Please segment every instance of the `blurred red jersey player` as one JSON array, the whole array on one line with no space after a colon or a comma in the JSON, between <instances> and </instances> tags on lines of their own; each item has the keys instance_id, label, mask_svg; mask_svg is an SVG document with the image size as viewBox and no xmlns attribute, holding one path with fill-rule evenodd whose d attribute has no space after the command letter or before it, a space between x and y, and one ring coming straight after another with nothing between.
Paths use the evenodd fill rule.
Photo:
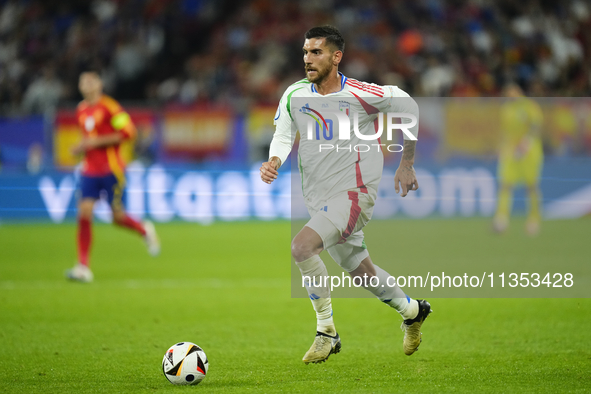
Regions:
<instances>
[{"instance_id":1,"label":"blurred red jersey player","mask_svg":"<svg viewBox=\"0 0 591 394\"><path fill-rule=\"evenodd\" d=\"M84 99L77 107L77 119L82 132L82 142L72 150L74 154L84 154L80 184L81 195L78 205L78 264L66 272L66 276L70 279L86 282L92 281L93 275L89 267L89 254L92 237L91 228L94 204L104 192L112 211L114 224L130 229L143 237L151 255L157 255L160 250L159 242L153 224L148 221L141 223L128 216L124 209L122 200L125 184L124 163L119 153L120 145L123 141L134 137L136 130L129 116L115 99L103 94L102 80L97 72L89 71L81 73L79 80L79 89Z\"/></svg>"}]
</instances>

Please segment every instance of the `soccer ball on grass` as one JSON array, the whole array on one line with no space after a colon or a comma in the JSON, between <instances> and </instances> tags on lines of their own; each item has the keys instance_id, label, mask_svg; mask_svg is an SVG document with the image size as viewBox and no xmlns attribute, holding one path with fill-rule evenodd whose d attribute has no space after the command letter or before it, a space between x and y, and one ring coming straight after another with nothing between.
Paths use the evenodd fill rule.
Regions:
<instances>
[{"instance_id":1,"label":"soccer ball on grass","mask_svg":"<svg viewBox=\"0 0 591 394\"><path fill-rule=\"evenodd\" d=\"M201 382L206 376L208 369L208 359L202 348L195 344L190 342L180 342L170 347L167 351L163 359L162 366L164 375L172 384L183 385L195 385Z\"/></svg>"}]
</instances>

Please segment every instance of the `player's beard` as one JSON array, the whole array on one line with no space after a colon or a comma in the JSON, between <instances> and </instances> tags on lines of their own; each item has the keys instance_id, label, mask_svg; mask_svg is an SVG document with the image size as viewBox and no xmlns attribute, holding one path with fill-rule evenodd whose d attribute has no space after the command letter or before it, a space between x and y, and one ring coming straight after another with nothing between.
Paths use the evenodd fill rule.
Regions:
<instances>
[{"instance_id":1,"label":"player's beard","mask_svg":"<svg viewBox=\"0 0 591 394\"><path fill-rule=\"evenodd\" d=\"M307 67L305 68L306 74L306 78L307 78L309 82L319 84L323 82L329 75L332 69L331 65L329 62L325 67L319 66L321 67ZM315 77L310 77L308 73L308 72L311 68L312 69L317 72Z\"/></svg>"}]
</instances>

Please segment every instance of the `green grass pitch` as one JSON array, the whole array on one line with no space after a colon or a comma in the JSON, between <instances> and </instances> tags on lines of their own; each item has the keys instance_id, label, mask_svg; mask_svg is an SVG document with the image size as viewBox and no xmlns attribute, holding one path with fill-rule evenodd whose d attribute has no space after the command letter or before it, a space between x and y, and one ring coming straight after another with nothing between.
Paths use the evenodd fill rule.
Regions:
<instances>
[{"instance_id":1,"label":"green grass pitch","mask_svg":"<svg viewBox=\"0 0 591 394\"><path fill-rule=\"evenodd\" d=\"M171 223L157 226L164 249L158 258L149 257L140 239L128 232L105 225L95 225L92 259L95 282L90 284L67 283L62 272L75 262L75 225L0 225L0 393L130 393L245 392L326 393L537 392L591 392L591 299L431 299L434 312L423 327L423 342L419 351L409 358L402 353L401 319L393 310L373 299L334 299L335 321L343 343L342 351L321 365L305 365L300 361L315 335L315 315L308 300L290 298L290 223L280 222L217 223L207 227L185 223ZM410 248L415 259L449 258L452 253L477 259L483 249L488 259L504 259L507 249L515 259L521 252L542 262L557 257L541 246L553 241L553 234L561 234L571 242L553 242L561 256L589 256L589 220L545 222L542 234L526 250L517 246L524 240L517 225L503 238L506 248L494 247L499 241L485 231L489 223L483 219L453 220L400 221L413 229L407 236L398 232L391 242ZM161 360L167 348L178 341L192 341L202 346L211 362L207 378L197 387L172 386L161 373ZM464 230L463 247L431 252L424 246L433 243L457 245L449 225ZM376 220L367 227L367 239L378 238L380 224Z\"/></svg>"}]
</instances>

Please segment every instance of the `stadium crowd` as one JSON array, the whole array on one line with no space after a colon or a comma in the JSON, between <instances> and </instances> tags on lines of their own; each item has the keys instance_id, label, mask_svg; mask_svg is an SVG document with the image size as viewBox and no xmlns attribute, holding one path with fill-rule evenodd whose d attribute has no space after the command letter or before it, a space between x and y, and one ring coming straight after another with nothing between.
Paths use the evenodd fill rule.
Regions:
<instances>
[{"instance_id":1,"label":"stadium crowd","mask_svg":"<svg viewBox=\"0 0 591 394\"><path fill-rule=\"evenodd\" d=\"M288 84L303 77L301 53L303 34L310 26L333 23L345 33L346 56L342 69L346 75L381 84L397 84L416 96L498 96L504 81L515 80L533 96L589 96L591 92L591 3L581 0L554 1L470 0L364 1L182 0L95 0L91 2L20 0L0 0L0 102L4 114L48 113L59 103L79 99L76 86L80 70L89 67L101 69L107 90L121 100L142 100L152 103L180 102L186 104L203 101L241 105L251 102L275 103Z\"/></svg>"}]
</instances>

